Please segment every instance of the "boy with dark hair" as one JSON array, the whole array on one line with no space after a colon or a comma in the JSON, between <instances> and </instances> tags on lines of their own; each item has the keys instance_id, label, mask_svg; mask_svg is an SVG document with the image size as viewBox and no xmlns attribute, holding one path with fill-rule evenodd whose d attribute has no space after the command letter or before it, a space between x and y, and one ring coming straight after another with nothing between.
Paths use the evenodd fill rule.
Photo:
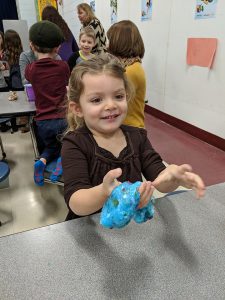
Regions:
<instances>
[{"instance_id":1,"label":"boy with dark hair","mask_svg":"<svg viewBox=\"0 0 225 300\"><path fill-rule=\"evenodd\" d=\"M36 113L36 117L35 117L38 133L44 145L44 149L40 156L39 160L34 163L34 180L37 185L42 186L44 183L44 172L46 164L60 155L61 145L56 136L60 134L66 129L67 125L65 117L65 105L66 87L68 84L70 72L67 63L59 60L54 60L60 45L64 40L63 34L60 28L54 23L47 21L40 21L31 26L29 33L29 36L31 47L38 59L38 60L28 65L25 70L25 78L32 84L35 95ZM56 166L57 174L52 173L52 178L55 180L62 173L61 162L61 158L59 158Z\"/></svg>"}]
</instances>

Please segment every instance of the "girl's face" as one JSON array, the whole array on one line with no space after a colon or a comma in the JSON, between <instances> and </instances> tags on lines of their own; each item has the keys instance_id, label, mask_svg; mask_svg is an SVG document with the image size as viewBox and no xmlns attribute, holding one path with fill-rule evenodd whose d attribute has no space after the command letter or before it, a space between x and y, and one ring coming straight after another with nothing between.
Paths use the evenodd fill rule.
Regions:
<instances>
[{"instance_id":1,"label":"girl's face","mask_svg":"<svg viewBox=\"0 0 225 300\"><path fill-rule=\"evenodd\" d=\"M84 34L83 34L80 39L79 44L80 48L85 54L89 54L94 46L95 43L94 42L93 38L88 36Z\"/></svg>"},{"instance_id":2,"label":"girl's face","mask_svg":"<svg viewBox=\"0 0 225 300\"><path fill-rule=\"evenodd\" d=\"M89 128L91 132L97 135L106 134L112 134L119 128L126 116L127 112L127 105L126 92L124 84L122 79L115 78L110 75L102 73L98 75L86 74L83 76L84 92L80 97L80 101L79 105L73 102L70 103L70 108L74 114L81 118L84 118L85 124Z\"/></svg>"},{"instance_id":3,"label":"girl's face","mask_svg":"<svg viewBox=\"0 0 225 300\"><path fill-rule=\"evenodd\" d=\"M78 13L78 17L80 21L82 24L85 23L85 22L87 18L87 13L82 9L80 9L76 12Z\"/></svg>"}]
</instances>

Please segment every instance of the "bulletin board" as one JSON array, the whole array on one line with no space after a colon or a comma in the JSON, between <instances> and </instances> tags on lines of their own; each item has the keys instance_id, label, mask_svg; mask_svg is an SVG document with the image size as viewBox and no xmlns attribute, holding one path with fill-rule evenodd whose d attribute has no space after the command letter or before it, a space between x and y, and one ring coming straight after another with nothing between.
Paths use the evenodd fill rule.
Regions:
<instances>
[{"instance_id":1,"label":"bulletin board","mask_svg":"<svg viewBox=\"0 0 225 300\"><path fill-rule=\"evenodd\" d=\"M57 4L57 0L35 0L36 12L37 16L37 20L40 21L41 19L42 12L45 7L49 5L50 5L56 8L57 9L58 9Z\"/></svg>"}]
</instances>

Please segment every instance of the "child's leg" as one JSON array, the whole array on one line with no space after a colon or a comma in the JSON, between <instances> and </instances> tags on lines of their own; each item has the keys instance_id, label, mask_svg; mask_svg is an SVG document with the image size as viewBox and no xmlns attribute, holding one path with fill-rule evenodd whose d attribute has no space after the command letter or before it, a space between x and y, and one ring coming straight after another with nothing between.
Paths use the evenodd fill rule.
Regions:
<instances>
[{"instance_id":1,"label":"child's leg","mask_svg":"<svg viewBox=\"0 0 225 300\"><path fill-rule=\"evenodd\" d=\"M46 163L50 162L52 160L56 157L60 157L61 143L57 140L57 135L61 133L65 130L67 125L65 120L63 119L55 119L51 120L37 121L36 123L39 135L44 144L44 148L40 158L45 159L45 165L44 164L43 160L37 164L38 181L45 183L44 182L44 172ZM53 178L53 182L57 180L58 176L62 174L61 160L57 161L56 171L55 169L54 171Z\"/></svg>"},{"instance_id":2,"label":"child's leg","mask_svg":"<svg viewBox=\"0 0 225 300\"><path fill-rule=\"evenodd\" d=\"M46 165L46 160L44 158L40 158L40 160L36 161L34 165L34 179L35 183L39 186L43 186L44 184L44 172Z\"/></svg>"},{"instance_id":3,"label":"child's leg","mask_svg":"<svg viewBox=\"0 0 225 300\"><path fill-rule=\"evenodd\" d=\"M55 183L57 181L58 181L59 178L62 174L62 168L61 157L59 157L57 161L56 167L55 169L50 176L50 180Z\"/></svg>"}]
</instances>

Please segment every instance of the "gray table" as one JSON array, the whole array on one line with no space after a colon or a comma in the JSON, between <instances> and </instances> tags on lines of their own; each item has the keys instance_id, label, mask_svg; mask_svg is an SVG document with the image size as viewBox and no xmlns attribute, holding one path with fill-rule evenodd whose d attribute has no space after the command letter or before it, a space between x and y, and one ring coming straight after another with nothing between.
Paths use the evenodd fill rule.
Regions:
<instances>
[{"instance_id":1,"label":"gray table","mask_svg":"<svg viewBox=\"0 0 225 300\"><path fill-rule=\"evenodd\" d=\"M19 98L15 101L10 101L8 100L9 92L1 92L0 95L0 116L3 117L13 116L30 115L35 114L36 109L35 107L35 103L33 102L29 102L27 99L26 93L23 91L17 91L18 97Z\"/></svg>"},{"instance_id":2,"label":"gray table","mask_svg":"<svg viewBox=\"0 0 225 300\"><path fill-rule=\"evenodd\" d=\"M192 192L186 192L159 199L156 204L157 213L154 219L142 225L138 225L132 222L122 230L110 230L100 227L98 215L49 226L1 238L0 243L0 268L1 272L0 289L0 299L9 300L42 299L143 299L214 299L225 299L225 183L209 187L205 199L197 201Z\"/></svg>"}]
</instances>

